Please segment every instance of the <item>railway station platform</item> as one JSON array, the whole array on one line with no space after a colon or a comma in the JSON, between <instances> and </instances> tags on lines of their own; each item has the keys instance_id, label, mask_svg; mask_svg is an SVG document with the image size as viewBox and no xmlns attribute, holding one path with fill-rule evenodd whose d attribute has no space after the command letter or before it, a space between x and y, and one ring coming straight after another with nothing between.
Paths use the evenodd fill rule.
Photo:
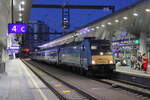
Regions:
<instances>
[{"instance_id":1,"label":"railway station platform","mask_svg":"<svg viewBox=\"0 0 150 100\"><path fill-rule=\"evenodd\" d=\"M145 77L149 77L150 79L150 65L148 66L148 70L146 74L144 71L136 69L131 68L131 66L122 66L116 65L116 72L124 73L128 74L137 75L143 77L141 76Z\"/></svg>"},{"instance_id":2,"label":"railway station platform","mask_svg":"<svg viewBox=\"0 0 150 100\"><path fill-rule=\"evenodd\" d=\"M29 69L24 64L20 59L14 59L6 62L6 72L2 74L0 74L0 100L59 100L54 93L47 88L37 76Z\"/></svg>"},{"instance_id":3,"label":"railway station platform","mask_svg":"<svg viewBox=\"0 0 150 100\"><path fill-rule=\"evenodd\" d=\"M115 73L116 79L132 84L135 84L139 86L140 84L140 86L144 86L144 88L146 88L150 86L150 65L148 66L148 70L146 74L144 71L132 68L130 67L132 66L122 66L116 65L116 75Z\"/></svg>"}]
</instances>

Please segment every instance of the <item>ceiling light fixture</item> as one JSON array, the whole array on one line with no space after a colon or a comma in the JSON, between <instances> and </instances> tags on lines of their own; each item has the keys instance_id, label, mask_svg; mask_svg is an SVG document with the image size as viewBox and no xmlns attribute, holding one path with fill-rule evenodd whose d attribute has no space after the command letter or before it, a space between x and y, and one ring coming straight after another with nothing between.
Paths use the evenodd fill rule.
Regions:
<instances>
[{"instance_id":1,"label":"ceiling light fixture","mask_svg":"<svg viewBox=\"0 0 150 100\"><path fill-rule=\"evenodd\" d=\"M96 29L99 29L101 27L97 26Z\"/></svg>"},{"instance_id":2,"label":"ceiling light fixture","mask_svg":"<svg viewBox=\"0 0 150 100\"><path fill-rule=\"evenodd\" d=\"M150 12L150 9L145 9L146 12Z\"/></svg>"},{"instance_id":3,"label":"ceiling light fixture","mask_svg":"<svg viewBox=\"0 0 150 100\"><path fill-rule=\"evenodd\" d=\"M90 32L90 29L88 29L87 32Z\"/></svg>"},{"instance_id":4,"label":"ceiling light fixture","mask_svg":"<svg viewBox=\"0 0 150 100\"><path fill-rule=\"evenodd\" d=\"M122 18L125 20L127 20L129 18L125 16L125 17Z\"/></svg>"},{"instance_id":5,"label":"ceiling light fixture","mask_svg":"<svg viewBox=\"0 0 150 100\"><path fill-rule=\"evenodd\" d=\"M116 23L120 22L118 21L120 20L115 20Z\"/></svg>"},{"instance_id":6,"label":"ceiling light fixture","mask_svg":"<svg viewBox=\"0 0 150 100\"><path fill-rule=\"evenodd\" d=\"M90 30L94 31L96 29L93 28Z\"/></svg>"},{"instance_id":7,"label":"ceiling light fixture","mask_svg":"<svg viewBox=\"0 0 150 100\"><path fill-rule=\"evenodd\" d=\"M104 23L103 25L102 23L101 27L105 27Z\"/></svg>"},{"instance_id":8,"label":"ceiling light fixture","mask_svg":"<svg viewBox=\"0 0 150 100\"><path fill-rule=\"evenodd\" d=\"M19 21L22 21L22 18L19 18Z\"/></svg>"},{"instance_id":9,"label":"ceiling light fixture","mask_svg":"<svg viewBox=\"0 0 150 100\"><path fill-rule=\"evenodd\" d=\"M20 18L22 15L20 12L19 14Z\"/></svg>"},{"instance_id":10,"label":"ceiling light fixture","mask_svg":"<svg viewBox=\"0 0 150 100\"><path fill-rule=\"evenodd\" d=\"M109 22L106 24L110 25L113 23Z\"/></svg>"},{"instance_id":11,"label":"ceiling light fixture","mask_svg":"<svg viewBox=\"0 0 150 100\"><path fill-rule=\"evenodd\" d=\"M25 1L23 1L22 0L21 5L25 5Z\"/></svg>"},{"instance_id":12,"label":"ceiling light fixture","mask_svg":"<svg viewBox=\"0 0 150 100\"><path fill-rule=\"evenodd\" d=\"M134 16L138 16L138 14L137 13L133 13Z\"/></svg>"},{"instance_id":13,"label":"ceiling light fixture","mask_svg":"<svg viewBox=\"0 0 150 100\"><path fill-rule=\"evenodd\" d=\"M24 11L24 8L21 8L21 11Z\"/></svg>"}]
</instances>

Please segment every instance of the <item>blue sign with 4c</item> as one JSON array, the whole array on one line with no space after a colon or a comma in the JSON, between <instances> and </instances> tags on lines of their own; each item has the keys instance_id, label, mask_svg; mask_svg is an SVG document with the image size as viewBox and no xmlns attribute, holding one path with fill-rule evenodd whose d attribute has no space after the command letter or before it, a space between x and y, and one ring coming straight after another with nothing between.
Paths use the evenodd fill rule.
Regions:
<instances>
[{"instance_id":1,"label":"blue sign with 4c","mask_svg":"<svg viewBox=\"0 0 150 100\"><path fill-rule=\"evenodd\" d=\"M8 33L26 33L27 31L27 25L25 24L8 24Z\"/></svg>"}]
</instances>

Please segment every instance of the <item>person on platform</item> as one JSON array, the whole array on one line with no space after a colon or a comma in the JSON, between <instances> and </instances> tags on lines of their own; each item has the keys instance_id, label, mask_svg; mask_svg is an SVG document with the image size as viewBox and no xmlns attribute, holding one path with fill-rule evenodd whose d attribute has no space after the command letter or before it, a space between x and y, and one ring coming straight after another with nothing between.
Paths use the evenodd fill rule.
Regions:
<instances>
[{"instance_id":1,"label":"person on platform","mask_svg":"<svg viewBox=\"0 0 150 100\"><path fill-rule=\"evenodd\" d=\"M134 68L135 67L136 59L135 55L133 55L130 57L131 67L132 68Z\"/></svg>"},{"instance_id":2,"label":"person on platform","mask_svg":"<svg viewBox=\"0 0 150 100\"><path fill-rule=\"evenodd\" d=\"M137 69L142 70L142 56L140 52L139 52L137 56L137 64L136 68L139 68Z\"/></svg>"},{"instance_id":3,"label":"person on platform","mask_svg":"<svg viewBox=\"0 0 150 100\"><path fill-rule=\"evenodd\" d=\"M148 58L145 53L142 55L142 66L145 73L147 73L148 67Z\"/></svg>"}]
</instances>

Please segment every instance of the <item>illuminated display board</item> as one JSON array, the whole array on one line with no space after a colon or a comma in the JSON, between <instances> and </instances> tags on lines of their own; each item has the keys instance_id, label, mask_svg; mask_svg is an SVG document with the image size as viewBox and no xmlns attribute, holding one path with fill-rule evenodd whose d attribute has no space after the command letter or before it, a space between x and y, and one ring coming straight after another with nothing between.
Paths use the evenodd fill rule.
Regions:
<instances>
[{"instance_id":1,"label":"illuminated display board","mask_svg":"<svg viewBox=\"0 0 150 100\"><path fill-rule=\"evenodd\" d=\"M8 24L8 33L26 33L27 31L27 25L25 24Z\"/></svg>"},{"instance_id":2,"label":"illuminated display board","mask_svg":"<svg viewBox=\"0 0 150 100\"><path fill-rule=\"evenodd\" d=\"M134 40L133 43L136 44L140 44L140 41L138 40Z\"/></svg>"}]
</instances>

